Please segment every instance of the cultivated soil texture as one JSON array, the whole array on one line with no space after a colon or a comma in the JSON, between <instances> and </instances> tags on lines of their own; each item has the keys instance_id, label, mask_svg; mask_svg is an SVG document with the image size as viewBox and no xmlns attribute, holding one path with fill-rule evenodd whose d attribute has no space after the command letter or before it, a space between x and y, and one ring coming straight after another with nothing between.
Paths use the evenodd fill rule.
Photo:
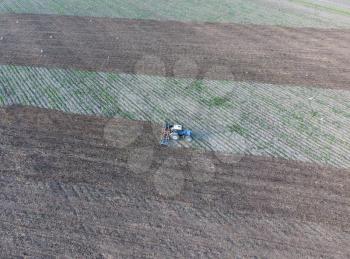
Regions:
<instances>
[{"instance_id":1,"label":"cultivated soil texture","mask_svg":"<svg viewBox=\"0 0 350 259\"><path fill-rule=\"evenodd\" d=\"M50 67L73 68L102 71L113 71L168 76L216 79L227 79L239 81L254 81L266 83L286 84L348 89L350 78L350 51L349 47L350 29L330 29L294 28L254 25L200 23L185 23L181 22L98 18L41 15L1 15L0 20L0 64L31 65Z\"/></svg>"},{"instance_id":2,"label":"cultivated soil texture","mask_svg":"<svg viewBox=\"0 0 350 259\"><path fill-rule=\"evenodd\" d=\"M255 157L238 158L217 153L201 153L188 149L163 149L158 145L157 128L148 123L122 120L109 120L90 116L72 115L41 109L21 107L10 107L0 110L0 214L1 236L0 241L1 255L10 257L25 256L48 258L52 256L111 258L116 257L195 257L228 258L234 256L247 257L258 256L272 258L307 257L345 258L350 256L350 223L348 218L350 211L350 177L348 171L283 160Z\"/></svg>"}]
</instances>

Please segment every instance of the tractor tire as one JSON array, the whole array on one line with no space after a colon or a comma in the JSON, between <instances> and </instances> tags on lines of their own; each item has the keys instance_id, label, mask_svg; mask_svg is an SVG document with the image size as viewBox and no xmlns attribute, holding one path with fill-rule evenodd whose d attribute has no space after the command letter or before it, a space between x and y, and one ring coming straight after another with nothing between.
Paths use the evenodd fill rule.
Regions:
<instances>
[{"instance_id":1,"label":"tractor tire","mask_svg":"<svg viewBox=\"0 0 350 259\"><path fill-rule=\"evenodd\" d=\"M171 139L172 139L176 141L179 140L179 135L177 133L173 133L170 135Z\"/></svg>"},{"instance_id":2,"label":"tractor tire","mask_svg":"<svg viewBox=\"0 0 350 259\"><path fill-rule=\"evenodd\" d=\"M191 141L193 140L191 136L186 136L185 139L185 141L189 142L193 142Z\"/></svg>"}]
</instances>

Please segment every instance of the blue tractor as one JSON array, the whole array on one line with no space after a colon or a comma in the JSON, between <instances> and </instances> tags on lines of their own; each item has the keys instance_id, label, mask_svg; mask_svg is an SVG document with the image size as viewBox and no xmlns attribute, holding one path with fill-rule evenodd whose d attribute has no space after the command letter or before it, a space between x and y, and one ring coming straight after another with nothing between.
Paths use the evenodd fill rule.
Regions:
<instances>
[{"instance_id":1,"label":"blue tractor","mask_svg":"<svg viewBox=\"0 0 350 259\"><path fill-rule=\"evenodd\" d=\"M188 142L191 142L192 140L192 131L188 129L183 129L183 126L178 124L172 124L166 121L162 130L162 135L160 143L162 145L169 145L170 138L171 139L177 141L182 138L183 139Z\"/></svg>"}]
</instances>

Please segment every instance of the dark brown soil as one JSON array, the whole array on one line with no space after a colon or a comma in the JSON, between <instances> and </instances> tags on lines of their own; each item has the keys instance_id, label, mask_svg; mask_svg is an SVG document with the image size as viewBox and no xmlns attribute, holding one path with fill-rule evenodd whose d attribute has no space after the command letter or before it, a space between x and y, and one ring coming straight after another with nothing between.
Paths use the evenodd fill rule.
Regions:
<instances>
[{"instance_id":1,"label":"dark brown soil","mask_svg":"<svg viewBox=\"0 0 350 259\"><path fill-rule=\"evenodd\" d=\"M36 258L63 255L76 258L151 257L187 257L231 258L237 256L245 258L254 256L271 258L312 257L345 258L350 256L350 178L349 171L284 160L258 157L246 157L233 163L237 159L233 156L222 159L222 154L202 153L187 149L164 149L159 146L151 124L120 120L113 121L123 126L125 132L117 132L114 141L110 136L106 139L106 127L112 122L102 118L78 116L33 108L13 107L0 111L0 255L9 257L29 255ZM140 135L127 145L120 145L127 134L138 131ZM211 166L202 166L198 161L210 162ZM136 153L142 154L136 159L132 159Z\"/></svg>"},{"instance_id":2,"label":"dark brown soil","mask_svg":"<svg viewBox=\"0 0 350 259\"><path fill-rule=\"evenodd\" d=\"M178 76L183 77L218 79L232 79L240 81L251 81L281 84L303 85L330 88L349 88L350 76L350 30L299 28L289 28L269 26L226 24L206 24L159 21L77 17L41 15L24 15L0 15L0 36L4 38L0 42L0 64L34 65L52 67L73 68L104 71L114 71L130 73L142 73L154 75ZM156 57L142 61L148 54Z\"/></svg>"}]
</instances>

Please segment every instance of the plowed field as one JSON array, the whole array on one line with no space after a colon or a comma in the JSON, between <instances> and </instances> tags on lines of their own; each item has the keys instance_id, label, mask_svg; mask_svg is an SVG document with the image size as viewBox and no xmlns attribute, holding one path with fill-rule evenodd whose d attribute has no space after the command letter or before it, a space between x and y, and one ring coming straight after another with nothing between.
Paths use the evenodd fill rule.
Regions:
<instances>
[{"instance_id":1,"label":"plowed field","mask_svg":"<svg viewBox=\"0 0 350 259\"><path fill-rule=\"evenodd\" d=\"M350 180L348 171L316 166L311 164L258 157L240 157L228 156L218 153L202 153L189 150L160 148L152 125L148 123L103 119L98 117L71 115L53 111L30 108L13 107L1 110L0 129L0 195L1 255L10 257L21 256L46 257L62 255L69 257L175 257L215 257L219 258L260 256L267 257L349 257L350 225L348 218L350 211Z\"/></svg>"},{"instance_id":2,"label":"plowed field","mask_svg":"<svg viewBox=\"0 0 350 259\"><path fill-rule=\"evenodd\" d=\"M350 29L342 29L287 28L271 26L229 24L214 24L184 23L180 22L97 18L41 15L1 15L0 20L0 64L35 65L50 67L75 68L103 71L115 71L127 73L138 73L154 75L245 81L253 81L267 83L286 84L348 89L350 78L350 52L348 45L350 38Z\"/></svg>"}]
</instances>

